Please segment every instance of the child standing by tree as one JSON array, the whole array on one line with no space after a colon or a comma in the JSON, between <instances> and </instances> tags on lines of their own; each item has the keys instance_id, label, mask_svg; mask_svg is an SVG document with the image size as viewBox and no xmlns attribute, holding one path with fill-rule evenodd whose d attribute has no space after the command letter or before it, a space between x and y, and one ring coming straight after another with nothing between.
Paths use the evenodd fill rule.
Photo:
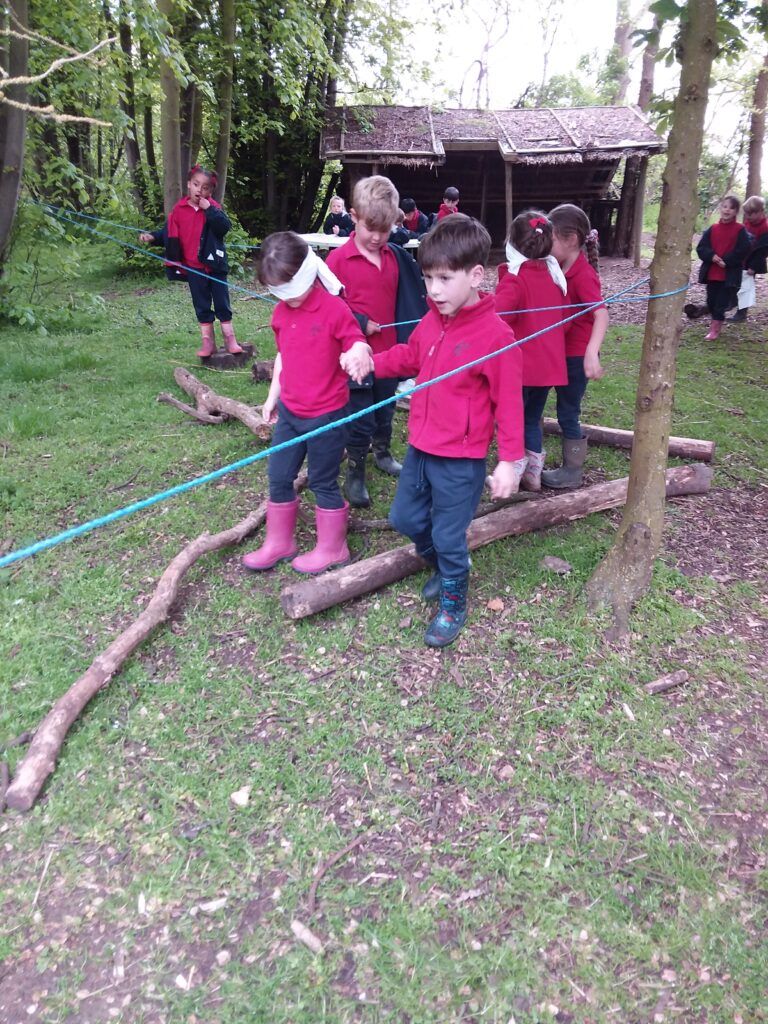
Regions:
<instances>
[{"instance_id":1,"label":"child standing by tree","mask_svg":"<svg viewBox=\"0 0 768 1024\"><path fill-rule=\"evenodd\" d=\"M507 263L499 267L499 281L495 296L496 310L507 322L513 325L517 337L527 337L539 331L546 332L522 345L523 369L522 374L525 432L525 453L527 464L521 482L521 488L540 492L542 470L545 457L543 448L542 417L550 387L567 384L564 334L561 308L567 288L565 279L557 261L551 254L553 239L553 226L544 214L536 210L526 210L513 220L506 248ZM516 310L532 310L513 317L503 316Z\"/></svg>"},{"instance_id":2,"label":"child standing by tree","mask_svg":"<svg viewBox=\"0 0 768 1024\"><path fill-rule=\"evenodd\" d=\"M458 214L442 221L424 239L418 253L430 300L430 310L405 344L380 352L359 348L342 358L342 365L358 381L372 369L378 375L415 376L419 384L478 359L482 362L412 395L409 416L409 444L389 518L393 527L413 540L418 554L436 570L421 592L427 600L440 599L440 607L424 635L427 646L444 647L455 639L466 621L469 557L466 534L484 486L487 454L496 423L499 461L491 479L491 496L504 499L516 491L524 468L521 387L521 356L518 348L492 356L515 340L512 331L495 314L492 296L479 292L490 248L490 235L477 220Z\"/></svg>"},{"instance_id":3,"label":"child standing by tree","mask_svg":"<svg viewBox=\"0 0 768 1024\"><path fill-rule=\"evenodd\" d=\"M762 196L756 195L748 198L743 205L744 226L749 236L751 248L742 273L741 285L737 297L737 312L727 320L733 322L743 322L747 320L749 308L755 304L755 275L766 273L766 256L768 252L768 220L765 213L765 201Z\"/></svg>"},{"instance_id":4,"label":"child standing by tree","mask_svg":"<svg viewBox=\"0 0 768 1024\"><path fill-rule=\"evenodd\" d=\"M344 298L356 317L374 352L384 352L396 344L407 340L417 321L426 311L424 288L418 266L411 255L397 245L388 245L389 234L398 214L399 195L389 178L377 175L359 180L354 189L350 213L355 226L349 242L329 253L326 263L344 286ZM367 454L372 444L376 466L383 472L396 476L400 473L401 465L390 452L394 403L351 422L347 446L348 466L345 483L345 494L352 508L369 507L370 499L365 480ZM370 377L350 386L350 412L358 412L394 395L399 380L395 377Z\"/></svg>"},{"instance_id":5,"label":"child standing by tree","mask_svg":"<svg viewBox=\"0 0 768 1024\"><path fill-rule=\"evenodd\" d=\"M583 435L580 421L582 400L589 380L598 380L604 373L599 356L608 325L608 310L603 306L582 314L565 325L565 348L567 371L567 384L556 387L557 403L557 417L562 433L562 465L558 469L542 472L542 485L556 489L575 488L581 485L585 458L587 453L587 439ZM563 204L550 211L548 216L553 226L553 253L563 270L567 285L566 304L571 307L564 311L567 317L579 312L578 305L600 303L602 296L598 272L598 239L584 211L572 204Z\"/></svg>"},{"instance_id":6,"label":"child standing by tree","mask_svg":"<svg viewBox=\"0 0 768 1024\"><path fill-rule=\"evenodd\" d=\"M164 244L166 258L179 266L167 265L169 279L187 279L202 338L202 347L196 354L201 358L209 357L216 351L214 320L219 319L227 351L235 355L244 351L237 342L232 324L232 313L226 279L228 268L224 238L232 224L219 204L211 198L217 179L216 173L197 165L188 172L187 193L173 208L164 227L151 232L140 233L139 238L143 243Z\"/></svg>"},{"instance_id":7,"label":"child standing by tree","mask_svg":"<svg viewBox=\"0 0 768 1024\"><path fill-rule=\"evenodd\" d=\"M716 340L720 335L726 311L736 304L736 294L740 286L742 269L750 250L749 236L741 223L737 221L740 205L738 198L729 194L721 201L719 209L719 220L704 231L697 246L697 253L702 262L699 273L699 283L706 283L707 305L711 320L710 329L704 340Z\"/></svg>"},{"instance_id":8,"label":"child standing by tree","mask_svg":"<svg viewBox=\"0 0 768 1024\"><path fill-rule=\"evenodd\" d=\"M299 236L289 231L269 235L262 244L259 278L279 300L272 317L277 349L272 381L262 412L265 421L276 424L273 439L274 446L344 418L349 397L347 377L339 365L340 356L358 343L367 351L360 328L347 306L338 296L342 284ZM242 559L246 568L256 571L268 570L280 561L291 558L293 568L299 572L314 574L350 559L346 538L349 507L340 494L338 475L346 439L345 429L339 427L270 455L268 462L269 491L265 543ZM299 504L293 483L306 456L308 463L309 485L316 497L317 546L310 552L299 556L294 536Z\"/></svg>"}]
</instances>

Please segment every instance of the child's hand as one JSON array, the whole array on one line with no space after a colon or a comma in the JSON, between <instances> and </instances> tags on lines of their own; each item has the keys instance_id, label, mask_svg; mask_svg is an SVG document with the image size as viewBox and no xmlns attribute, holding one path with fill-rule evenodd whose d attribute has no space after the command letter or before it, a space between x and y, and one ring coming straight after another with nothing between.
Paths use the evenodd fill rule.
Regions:
<instances>
[{"instance_id":1,"label":"child's hand","mask_svg":"<svg viewBox=\"0 0 768 1024\"><path fill-rule=\"evenodd\" d=\"M366 335L369 336L375 333L379 333L381 330L381 325L369 319L366 324L365 331Z\"/></svg>"},{"instance_id":2,"label":"child's hand","mask_svg":"<svg viewBox=\"0 0 768 1024\"><path fill-rule=\"evenodd\" d=\"M493 474L488 479L491 496L494 501L507 498L518 491L521 478L526 467L527 460L523 458L515 461L499 461Z\"/></svg>"},{"instance_id":3,"label":"child's hand","mask_svg":"<svg viewBox=\"0 0 768 1024\"><path fill-rule=\"evenodd\" d=\"M198 201L199 208L205 211L211 206L210 200L203 196L201 196Z\"/></svg>"},{"instance_id":4,"label":"child's hand","mask_svg":"<svg viewBox=\"0 0 768 1024\"><path fill-rule=\"evenodd\" d=\"M746 274L751 277L755 277L755 271L752 269L746 269Z\"/></svg>"},{"instance_id":5,"label":"child's hand","mask_svg":"<svg viewBox=\"0 0 768 1024\"><path fill-rule=\"evenodd\" d=\"M261 413L264 422L272 425L276 424L278 419L276 407L276 400L268 396L263 405Z\"/></svg>"},{"instance_id":6,"label":"child's hand","mask_svg":"<svg viewBox=\"0 0 768 1024\"><path fill-rule=\"evenodd\" d=\"M145 232L141 232L139 235L139 239L141 242L146 244L154 242L154 237L152 234Z\"/></svg>"},{"instance_id":7,"label":"child's hand","mask_svg":"<svg viewBox=\"0 0 768 1024\"><path fill-rule=\"evenodd\" d=\"M716 254L713 258L713 262L717 264L717 265L721 267L725 267L725 263L721 256Z\"/></svg>"},{"instance_id":8,"label":"child's hand","mask_svg":"<svg viewBox=\"0 0 768 1024\"><path fill-rule=\"evenodd\" d=\"M361 383L364 378L374 370L374 366L370 347L363 342L357 342L346 352L341 355L340 364L343 370L357 383Z\"/></svg>"},{"instance_id":9,"label":"child's hand","mask_svg":"<svg viewBox=\"0 0 768 1024\"><path fill-rule=\"evenodd\" d=\"M584 368L585 376L590 380L598 380L604 375L605 371L600 362L599 353L590 351L588 347L584 357Z\"/></svg>"},{"instance_id":10,"label":"child's hand","mask_svg":"<svg viewBox=\"0 0 768 1024\"><path fill-rule=\"evenodd\" d=\"M337 225L333 225L332 229L332 233L335 235L339 235L339 226Z\"/></svg>"}]
</instances>

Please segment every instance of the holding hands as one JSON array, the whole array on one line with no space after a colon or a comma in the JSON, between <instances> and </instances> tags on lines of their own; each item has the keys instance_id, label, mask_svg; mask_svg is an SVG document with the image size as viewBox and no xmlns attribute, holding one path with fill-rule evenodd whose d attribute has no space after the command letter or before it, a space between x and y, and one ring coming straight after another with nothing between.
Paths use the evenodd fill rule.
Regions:
<instances>
[{"instance_id":1,"label":"holding hands","mask_svg":"<svg viewBox=\"0 0 768 1024\"><path fill-rule=\"evenodd\" d=\"M343 370L358 384L369 374L373 372L374 367L371 347L362 341L356 343L346 352L341 355L340 364Z\"/></svg>"}]
</instances>

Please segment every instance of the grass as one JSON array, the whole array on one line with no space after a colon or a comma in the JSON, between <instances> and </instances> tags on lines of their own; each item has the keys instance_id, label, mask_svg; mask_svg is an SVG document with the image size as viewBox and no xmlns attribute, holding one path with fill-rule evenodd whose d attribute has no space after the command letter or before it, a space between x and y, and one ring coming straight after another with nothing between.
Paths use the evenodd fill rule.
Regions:
<instances>
[{"instance_id":1,"label":"grass","mask_svg":"<svg viewBox=\"0 0 768 1024\"><path fill-rule=\"evenodd\" d=\"M480 549L474 556L471 623L455 647L440 654L422 646L425 615L413 579L300 623L284 620L277 598L289 568L255 578L240 573L236 550L208 556L190 571L172 621L139 649L73 728L43 799L30 815L0 818L5 924L0 940L0 1020L314 1024L324 1022L570 1021L593 1024L660 1019L714 1024L763 1020L768 957L761 917L766 882L763 834L739 830L765 802L752 743L764 737L765 686L750 631L722 627L766 616L757 582L682 574L671 556L660 561L627 643L608 646L580 600L585 580L612 540L616 515L597 515L565 527ZM25 544L240 458L257 448L240 424L201 427L154 399L171 388L174 365L194 366L197 338L186 292L157 280L122 275L110 250L95 246L82 254L80 287L106 296L102 313L43 337L4 325L0 362L0 508L3 537ZM3 571L0 581L0 744L34 726L54 701L145 604L161 571L188 538L238 521L267 491L262 463ZM717 440L716 486L758 488L766 483L765 345L742 327L725 346L705 348L702 329L691 328L681 348L672 432ZM618 326L606 346L607 377L588 391L584 420L631 428L640 329ZM239 336L272 355L266 304L234 303ZM640 685L683 663L694 667L686 691L651 700ZM255 403L267 393L244 372L205 376L218 391ZM363 831L361 845L326 871L317 889L319 916L309 921L306 904L314 872ZM591 448L590 465L610 478L627 473L626 453ZM296 942L289 927L294 917L306 922L325 944L320 956ZM389 480L372 473L373 516L384 515L393 489ZM669 506L668 531L673 538L695 513L686 503ZM573 572L563 579L541 570L545 553L567 559ZM392 545L391 534L353 535L354 550ZM248 806L235 808L229 794L250 785ZM405 419L397 413L397 449L403 451ZM4 754L12 770L24 750L12 746Z\"/></svg>"}]
</instances>

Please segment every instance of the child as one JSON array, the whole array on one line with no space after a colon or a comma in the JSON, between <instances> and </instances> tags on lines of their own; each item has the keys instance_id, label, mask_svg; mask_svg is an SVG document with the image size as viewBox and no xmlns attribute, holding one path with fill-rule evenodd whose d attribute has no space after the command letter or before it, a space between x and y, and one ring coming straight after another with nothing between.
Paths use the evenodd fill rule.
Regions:
<instances>
[{"instance_id":1,"label":"child","mask_svg":"<svg viewBox=\"0 0 768 1024\"><path fill-rule=\"evenodd\" d=\"M375 175L358 181L354 189L350 213L355 226L349 242L329 253L326 263L344 286L344 298L356 317L374 352L383 352L397 343L406 341L415 325L406 321L418 321L427 310L424 287L416 261L402 247L387 245L392 225L396 219L399 203L399 196L392 182L384 176ZM352 507L363 508L371 504L365 481L367 453L372 444L376 466L384 472L397 477L402 465L394 459L390 451L394 405L390 404L367 416L361 417L350 424L347 447L348 465L344 488L346 497ZM357 412L394 395L398 382L396 377L367 379L360 384L350 384L350 412ZM387 326L395 322L402 325L397 327Z\"/></svg>"},{"instance_id":2,"label":"child","mask_svg":"<svg viewBox=\"0 0 768 1024\"><path fill-rule=\"evenodd\" d=\"M376 375L416 376L419 384L479 358L482 362L412 395L409 416L409 444L389 518L394 528L412 539L419 555L436 570L421 592L427 600L440 599L440 605L424 636L427 645L441 648L454 640L466 621L469 559L466 531L472 520L485 481L485 461L496 423L499 460L490 482L493 498L506 498L517 490L524 467L521 388L521 356L518 349L485 359L514 341L512 330L495 315L492 296L479 292L490 247L490 235L478 221L458 213L435 227L423 240L418 253L430 300L430 310L405 344L363 356L360 348L342 358L342 364L356 380L373 368Z\"/></svg>"},{"instance_id":3,"label":"child","mask_svg":"<svg viewBox=\"0 0 768 1024\"><path fill-rule=\"evenodd\" d=\"M395 223L392 228L389 238L389 242L394 245L405 246L410 240L410 234L408 230L404 225L405 214L402 209L398 209Z\"/></svg>"},{"instance_id":4,"label":"child","mask_svg":"<svg viewBox=\"0 0 768 1024\"><path fill-rule=\"evenodd\" d=\"M728 195L721 201L719 209L719 221L705 230L697 246L697 253L702 261L699 273L699 283L706 283L707 305L711 320L710 329L704 340L716 340L720 335L726 310L735 304L735 295L740 286L742 266L750 251L750 242L746 230L736 219L741 205L734 195Z\"/></svg>"},{"instance_id":5,"label":"child","mask_svg":"<svg viewBox=\"0 0 768 1024\"><path fill-rule=\"evenodd\" d=\"M442 203L437 214L437 221L441 220L450 214L458 212L458 207L460 195L459 190L454 187L450 186L445 189L443 197Z\"/></svg>"},{"instance_id":6,"label":"child","mask_svg":"<svg viewBox=\"0 0 768 1024\"><path fill-rule=\"evenodd\" d=\"M412 198L402 198L401 205L404 215L404 225L409 232L410 238L415 239L419 239L428 230L429 222L428 217L418 209L415 202Z\"/></svg>"},{"instance_id":7,"label":"child","mask_svg":"<svg viewBox=\"0 0 768 1024\"><path fill-rule=\"evenodd\" d=\"M299 236L288 230L267 236L262 245L259 278L279 300L272 317L277 349L271 386L261 414L266 421L276 424L273 441L274 446L344 417L348 400L348 381L339 364L340 355L360 343L365 349L362 333L346 304L338 296L341 284ZM265 544L242 559L246 569L264 571L290 557L297 572L315 574L350 559L346 538L349 507L340 494L338 475L345 444L345 429L337 428L271 455L268 461L269 492ZM298 550L294 537L299 504L293 484L306 455L308 461L309 485L316 497L317 545L311 552L295 557Z\"/></svg>"},{"instance_id":8,"label":"child","mask_svg":"<svg viewBox=\"0 0 768 1024\"><path fill-rule=\"evenodd\" d=\"M235 355L244 351L237 342L232 324L232 313L226 279L228 268L224 239L232 224L219 204L211 198L217 179L215 173L196 164L189 172L187 180L187 194L173 208L164 227L151 232L140 233L139 239L146 244L164 244L166 258L183 266L166 266L170 279L187 279L202 338L202 347L196 354L201 358L207 358L216 351L214 323L218 316L227 351ZM185 267L197 272L187 273Z\"/></svg>"},{"instance_id":9,"label":"child","mask_svg":"<svg viewBox=\"0 0 768 1024\"><path fill-rule=\"evenodd\" d=\"M338 196L333 196L330 202L330 211L324 222L324 234L331 234L341 237L349 237L355 227L348 213L346 212L343 199Z\"/></svg>"},{"instance_id":10,"label":"child","mask_svg":"<svg viewBox=\"0 0 768 1024\"><path fill-rule=\"evenodd\" d=\"M550 386L566 385L565 335L562 324L562 306L567 289L565 279L557 261L551 254L553 238L553 226L542 212L527 209L513 220L506 248L507 263L499 267L499 282L495 296L496 311L501 315L517 310L542 310L503 318L513 324L517 337L527 337L545 328L546 332L522 345L522 374L525 432L525 453L527 465L521 480L521 488L532 491L541 491L541 477L545 456L543 448L542 417Z\"/></svg>"},{"instance_id":11,"label":"child","mask_svg":"<svg viewBox=\"0 0 768 1024\"><path fill-rule=\"evenodd\" d=\"M562 465L558 469L542 472L542 485L556 489L581 487L584 464L587 452L587 439L583 435L580 422L581 406L588 380L599 380L604 373L599 356L608 325L608 310L603 306L582 314L565 324L565 350L568 380L566 385L556 387L557 403L557 417L562 433ZM600 280L597 273L598 257L597 232L592 229L585 211L572 204L563 204L550 211L548 216L553 226L553 253L563 270L567 284L566 305L572 307L563 311L566 318L581 311L577 304L595 304L602 300Z\"/></svg>"},{"instance_id":12,"label":"child","mask_svg":"<svg viewBox=\"0 0 768 1024\"><path fill-rule=\"evenodd\" d=\"M737 297L737 312L727 320L731 322L743 322L747 320L747 308L755 304L755 274L766 274L766 255L768 251L768 220L765 215L765 202L762 196L755 195L748 198L743 205L744 226L749 236L751 248L742 273L742 282Z\"/></svg>"}]
</instances>

